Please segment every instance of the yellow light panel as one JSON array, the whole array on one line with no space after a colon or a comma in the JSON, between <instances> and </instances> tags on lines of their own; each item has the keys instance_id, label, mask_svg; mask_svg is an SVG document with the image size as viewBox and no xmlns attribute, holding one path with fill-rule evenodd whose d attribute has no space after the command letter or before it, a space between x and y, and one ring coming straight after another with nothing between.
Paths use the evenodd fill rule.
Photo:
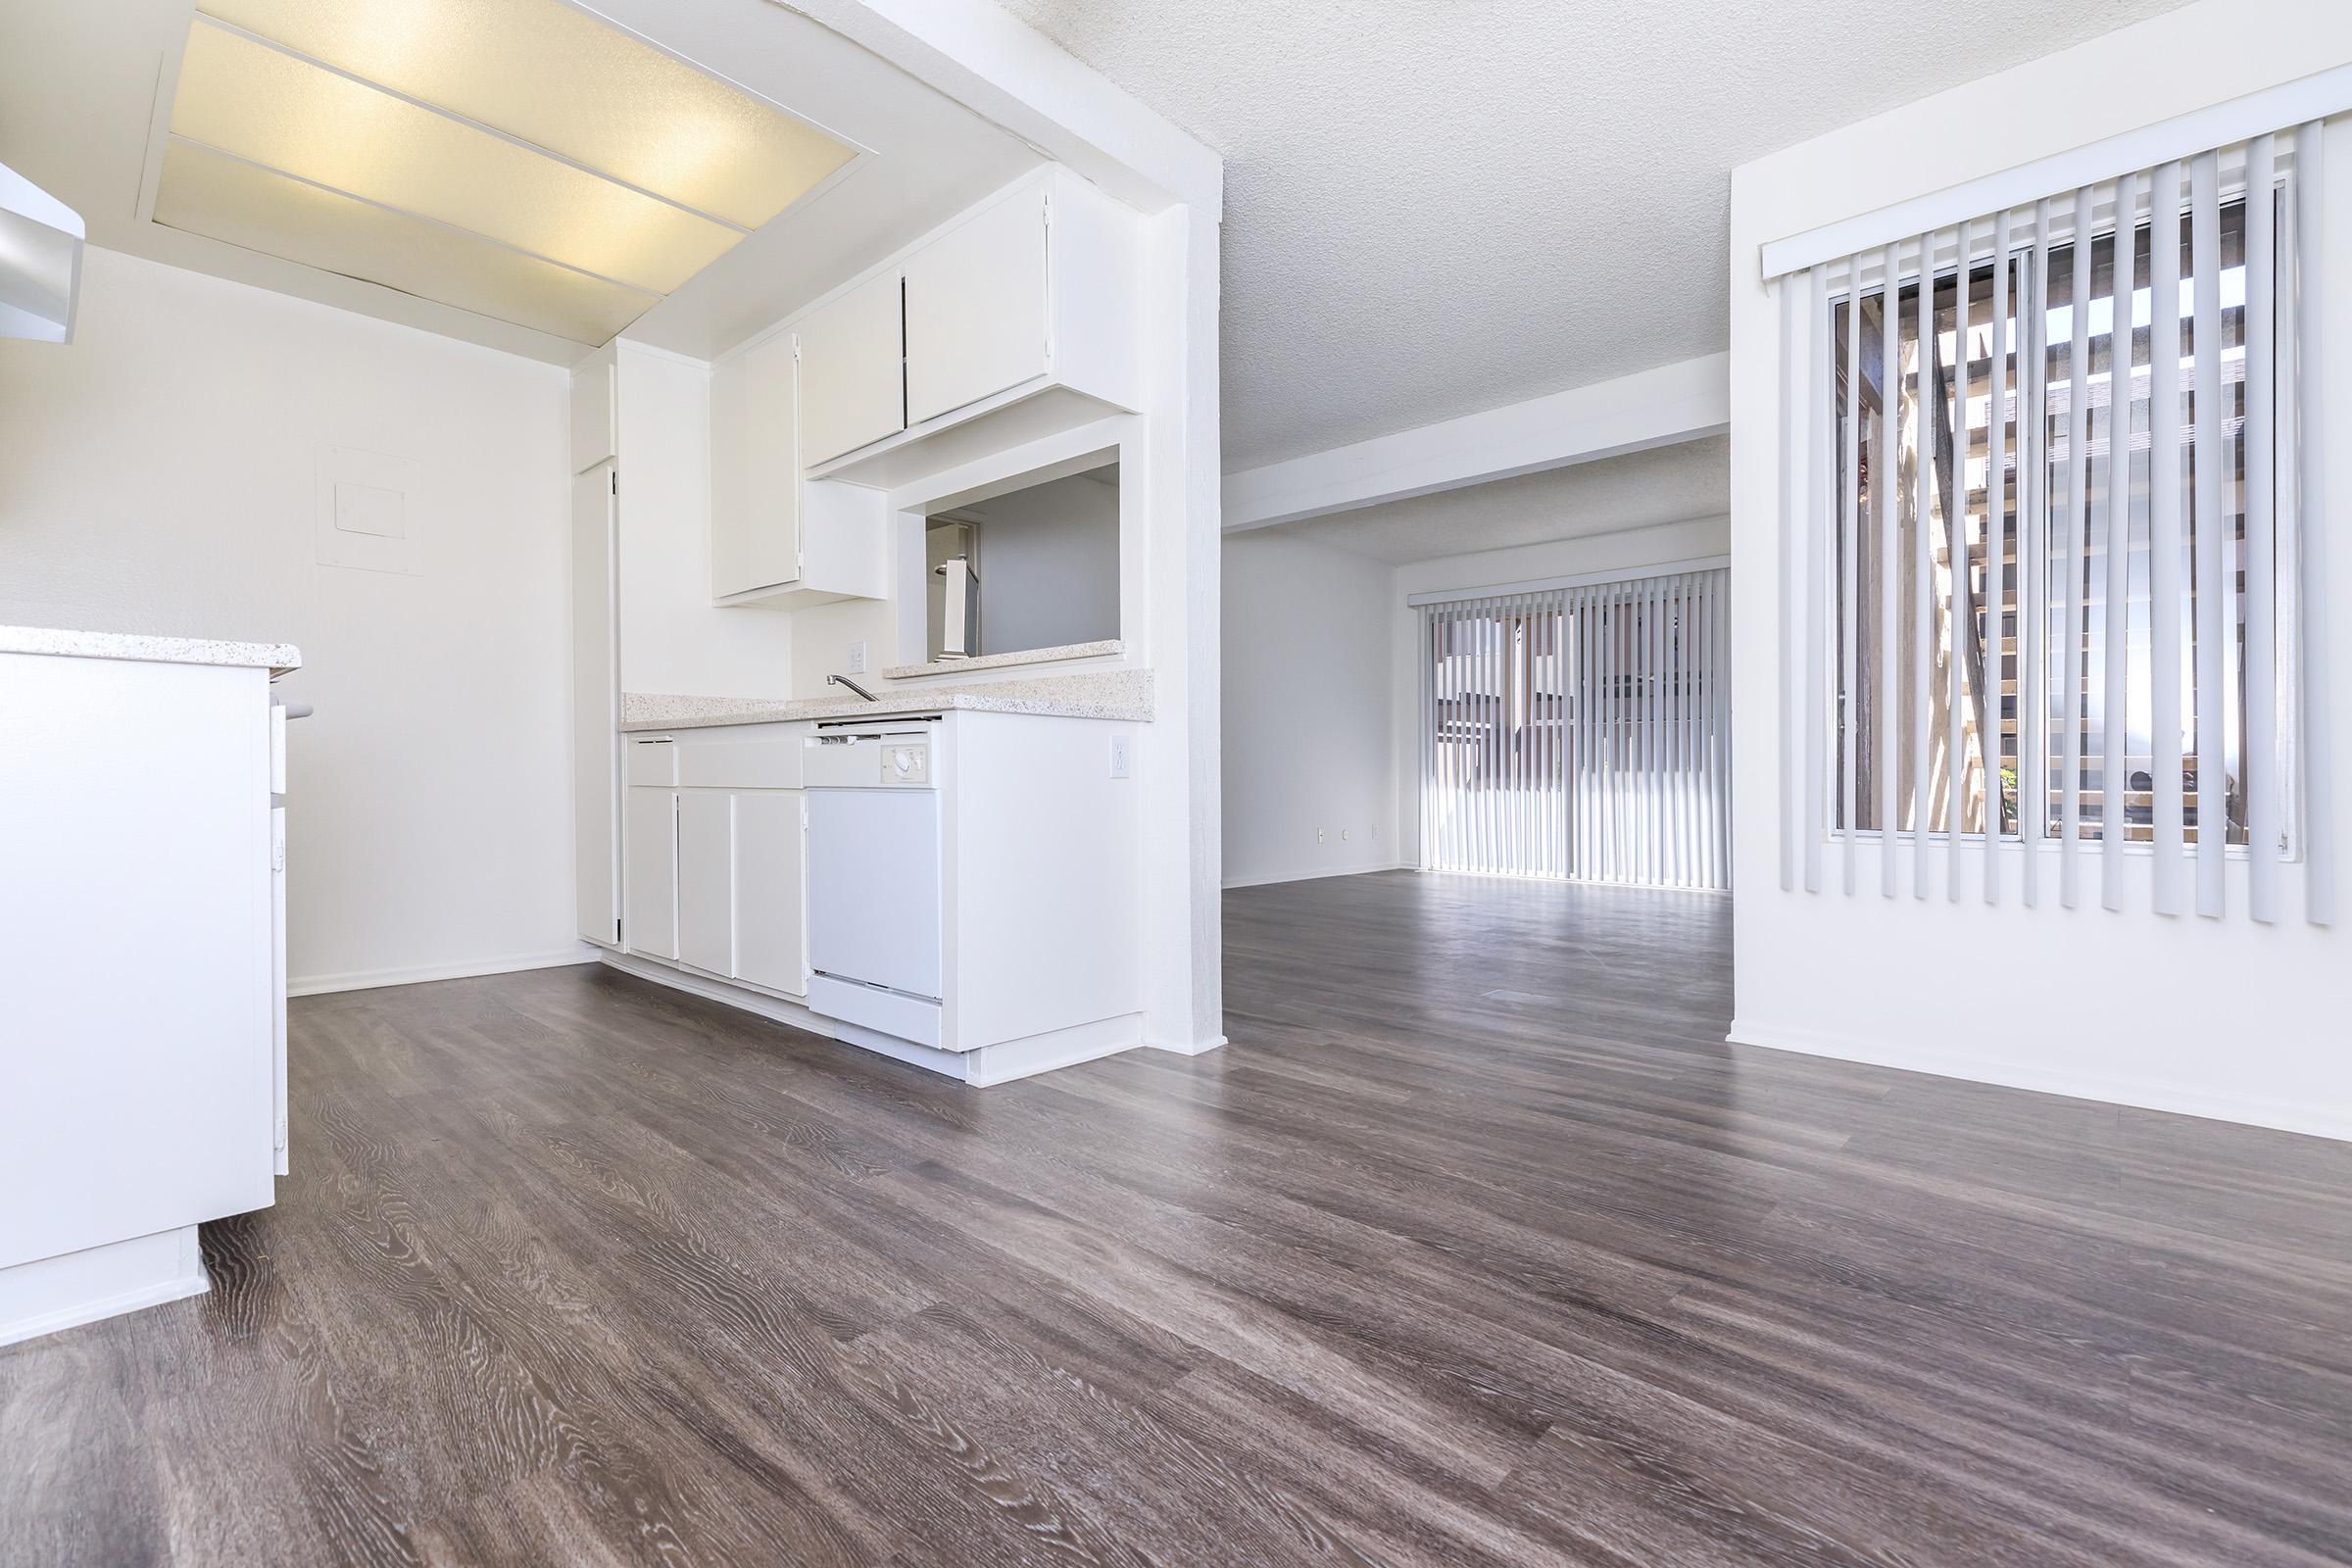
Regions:
<instances>
[{"instance_id":1,"label":"yellow light panel","mask_svg":"<svg viewBox=\"0 0 2352 1568\"><path fill-rule=\"evenodd\" d=\"M198 9L370 81L471 119L698 210L755 229L849 161L854 151L772 107L557 0L202 0Z\"/></svg>"},{"instance_id":2,"label":"yellow light panel","mask_svg":"<svg viewBox=\"0 0 2352 1568\"><path fill-rule=\"evenodd\" d=\"M655 298L436 224L329 192L175 139L168 145L154 218L171 226L590 345L605 343L655 302Z\"/></svg>"},{"instance_id":3,"label":"yellow light panel","mask_svg":"<svg viewBox=\"0 0 2352 1568\"><path fill-rule=\"evenodd\" d=\"M667 294L739 240L737 231L201 21L193 23L171 125L174 134L359 197L441 221L654 293Z\"/></svg>"}]
</instances>

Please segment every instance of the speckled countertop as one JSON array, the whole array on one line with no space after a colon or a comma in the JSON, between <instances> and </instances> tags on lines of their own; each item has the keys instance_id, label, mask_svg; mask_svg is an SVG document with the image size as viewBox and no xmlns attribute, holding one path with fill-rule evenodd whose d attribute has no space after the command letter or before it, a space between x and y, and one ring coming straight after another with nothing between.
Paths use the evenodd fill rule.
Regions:
<instances>
[{"instance_id":1,"label":"speckled countertop","mask_svg":"<svg viewBox=\"0 0 2352 1568\"><path fill-rule=\"evenodd\" d=\"M991 711L1124 721L1149 721L1153 713L1152 676L1151 670L1124 669L1088 673L877 692L877 703L830 698L788 701L630 693L622 695L620 729L631 732L861 716L882 717L959 710Z\"/></svg>"},{"instance_id":2,"label":"speckled countertop","mask_svg":"<svg viewBox=\"0 0 2352 1568\"><path fill-rule=\"evenodd\" d=\"M275 676L301 667L301 655L294 645L214 640L51 628L0 626L0 653L48 655L123 661L268 668Z\"/></svg>"}]
</instances>

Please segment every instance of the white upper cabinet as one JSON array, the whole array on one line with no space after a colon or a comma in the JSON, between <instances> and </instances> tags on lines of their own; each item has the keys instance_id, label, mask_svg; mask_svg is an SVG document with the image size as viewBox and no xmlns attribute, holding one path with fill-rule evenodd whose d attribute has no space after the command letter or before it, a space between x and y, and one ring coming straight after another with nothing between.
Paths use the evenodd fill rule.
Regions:
<instances>
[{"instance_id":1,"label":"white upper cabinet","mask_svg":"<svg viewBox=\"0 0 2352 1568\"><path fill-rule=\"evenodd\" d=\"M779 333L714 365L710 384L710 552L712 601L721 606L759 605L785 609L845 599L882 599L888 594L883 491L864 486L804 478L797 456L799 420L807 402L798 395L792 334Z\"/></svg>"},{"instance_id":2,"label":"white upper cabinet","mask_svg":"<svg viewBox=\"0 0 2352 1568\"><path fill-rule=\"evenodd\" d=\"M573 369L570 387L571 472L578 473L617 455L617 368L614 350L609 345Z\"/></svg>"},{"instance_id":3,"label":"white upper cabinet","mask_svg":"<svg viewBox=\"0 0 2352 1568\"><path fill-rule=\"evenodd\" d=\"M986 208L907 259L905 268L907 422L916 424L1051 372L1048 285L1048 193L1033 186Z\"/></svg>"},{"instance_id":4,"label":"white upper cabinet","mask_svg":"<svg viewBox=\"0 0 2352 1568\"><path fill-rule=\"evenodd\" d=\"M956 219L806 315L715 362L710 384L710 570L714 603L777 608L888 595L885 493L892 487L1007 442L1026 441L1141 407L1140 234L1135 214L1063 170L1053 169L1027 178ZM575 460L600 444L575 432ZM579 416L586 366L575 380L575 425Z\"/></svg>"},{"instance_id":5,"label":"white upper cabinet","mask_svg":"<svg viewBox=\"0 0 2352 1568\"><path fill-rule=\"evenodd\" d=\"M798 323L803 468L809 474L888 487L972 453L974 435L985 426L1018 441L1142 406L1141 237L1135 213L1057 167L1034 175L960 216ZM932 439L949 428L965 432L956 445Z\"/></svg>"},{"instance_id":6,"label":"white upper cabinet","mask_svg":"<svg viewBox=\"0 0 2352 1568\"><path fill-rule=\"evenodd\" d=\"M711 389L711 594L716 601L796 583L802 576L802 494L797 454L797 411L792 336L780 333L713 366Z\"/></svg>"},{"instance_id":7,"label":"white upper cabinet","mask_svg":"<svg viewBox=\"0 0 2352 1568\"><path fill-rule=\"evenodd\" d=\"M799 348L801 406L801 463L811 466L898 432L905 426L901 280L897 269L889 269L802 318L793 333Z\"/></svg>"}]
</instances>

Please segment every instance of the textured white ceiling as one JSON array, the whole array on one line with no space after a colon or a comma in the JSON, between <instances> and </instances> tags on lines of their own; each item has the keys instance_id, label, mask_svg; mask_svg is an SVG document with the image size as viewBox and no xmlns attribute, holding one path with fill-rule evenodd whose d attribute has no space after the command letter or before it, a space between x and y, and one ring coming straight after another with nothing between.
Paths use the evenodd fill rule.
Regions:
<instances>
[{"instance_id":1,"label":"textured white ceiling","mask_svg":"<svg viewBox=\"0 0 2352 1568\"><path fill-rule=\"evenodd\" d=\"M1227 156L1223 351L1225 467L1239 469L1719 350L1727 344L1729 170L1754 157L2167 10L2182 0L1981 0L1878 14L1841 0L1001 0L1015 15Z\"/></svg>"},{"instance_id":2,"label":"textured white ceiling","mask_svg":"<svg viewBox=\"0 0 2352 1568\"><path fill-rule=\"evenodd\" d=\"M1391 503L1345 514L1279 525L1283 532L1350 550L1393 564L1719 515L1729 508L1729 439L1717 437Z\"/></svg>"}]
</instances>

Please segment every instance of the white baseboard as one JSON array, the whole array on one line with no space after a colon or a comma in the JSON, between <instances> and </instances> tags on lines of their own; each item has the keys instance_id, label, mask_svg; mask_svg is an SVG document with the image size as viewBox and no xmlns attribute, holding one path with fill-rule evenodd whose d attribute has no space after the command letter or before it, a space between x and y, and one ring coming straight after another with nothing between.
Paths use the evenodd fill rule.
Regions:
<instances>
[{"instance_id":1,"label":"white baseboard","mask_svg":"<svg viewBox=\"0 0 2352 1568\"><path fill-rule=\"evenodd\" d=\"M1727 1038L1729 1042L2101 1102L2208 1118L2352 1142L2352 1107L2321 1106L2212 1091L2117 1074L2090 1073L1990 1060L1963 1054L1735 1019Z\"/></svg>"},{"instance_id":2,"label":"white baseboard","mask_svg":"<svg viewBox=\"0 0 2352 1568\"><path fill-rule=\"evenodd\" d=\"M0 1270L0 1347L208 1292L211 1284L202 1263L196 1225L190 1225L62 1255L27 1261Z\"/></svg>"},{"instance_id":3,"label":"white baseboard","mask_svg":"<svg viewBox=\"0 0 2352 1568\"><path fill-rule=\"evenodd\" d=\"M979 1087L1005 1083L1141 1047L1142 1014L1128 1014L957 1053L903 1040L872 1029L816 1013L802 1002L743 988L671 966L666 961L598 950L597 959L617 970Z\"/></svg>"},{"instance_id":4,"label":"white baseboard","mask_svg":"<svg viewBox=\"0 0 2352 1568\"><path fill-rule=\"evenodd\" d=\"M1144 1044L1147 1048L1189 1056L1203 1054L1226 1046L1229 1042L1227 1036L1221 1034L1210 1039L1193 1043L1162 1042L1146 1040Z\"/></svg>"},{"instance_id":5,"label":"white baseboard","mask_svg":"<svg viewBox=\"0 0 2352 1568\"><path fill-rule=\"evenodd\" d=\"M978 1088L1003 1084L1136 1049L1142 1044L1143 1014L1132 1013L978 1048L965 1054L964 1081Z\"/></svg>"},{"instance_id":6,"label":"white baseboard","mask_svg":"<svg viewBox=\"0 0 2352 1568\"><path fill-rule=\"evenodd\" d=\"M288 996L298 997L508 973L595 961L601 951L583 942L558 952L399 968L294 977L288 981Z\"/></svg>"},{"instance_id":7,"label":"white baseboard","mask_svg":"<svg viewBox=\"0 0 2352 1568\"><path fill-rule=\"evenodd\" d=\"M1306 880L1366 874L1414 868L1406 862L1393 861L1332 867L1318 867L1242 876L1225 880L1221 886L1227 890Z\"/></svg>"}]
</instances>

